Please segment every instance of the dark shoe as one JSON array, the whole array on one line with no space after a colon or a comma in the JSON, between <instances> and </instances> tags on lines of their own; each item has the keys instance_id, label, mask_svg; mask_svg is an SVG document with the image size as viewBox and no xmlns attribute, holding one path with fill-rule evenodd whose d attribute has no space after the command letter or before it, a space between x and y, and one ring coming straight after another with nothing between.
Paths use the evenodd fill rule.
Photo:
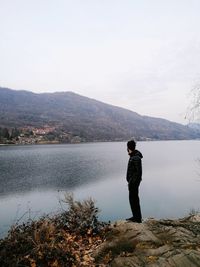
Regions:
<instances>
[{"instance_id":1,"label":"dark shoe","mask_svg":"<svg viewBox=\"0 0 200 267\"><path fill-rule=\"evenodd\" d=\"M132 222L138 223L142 223L142 221L141 220L137 220L133 219Z\"/></svg>"},{"instance_id":2,"label":"dark shoe","mask_svg":"<svg viewBox=\"0 0 200 267\"><path fill-rule=\"evenodd\" d=\"M142 221L140 220L138 220L133 217L129 218L125 220L129 222L142 223Z\"/></svg>"},{"instance_id":3,"label":"dark shoe","mask_svg":"<svg viewBox=\"0 0 200 267\"><path fill-rule=\"evenodd\" d=\"M127 218L126 221L130 221L134 220L134 217L129 217L131 218Z\"/></svg>"}]
</instances>

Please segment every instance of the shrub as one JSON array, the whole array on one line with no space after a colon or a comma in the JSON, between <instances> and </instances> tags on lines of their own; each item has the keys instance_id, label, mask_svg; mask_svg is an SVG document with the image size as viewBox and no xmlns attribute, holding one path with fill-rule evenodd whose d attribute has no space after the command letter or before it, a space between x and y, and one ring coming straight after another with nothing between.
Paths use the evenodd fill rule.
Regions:
<instances>
[{"instance_id":1,"label":"shrub","mask_svg":"<svg viewBox=\"0 0 200 267\"><path fill-rule=\"evenodd\" d=\"M65 194L65 196L63 202L68 205L68 210L62 214L62 221L70 232L74 232L82 235L87 234L90 232L93 234L101 234L102 229L108 224L99 221L98 218L99 209L95 206L95 201L90 198L86 200L80 201L74 200L74 198L72 194Z\"/></svg>"},{"instance_id":2,"label":"shrub","mask_svg":"<svg viewBox=\"0 0 200 267\"><path fill-rule=\"evenodd\" d=\"M95 267L94 259L91 255L92 251L100 244L103 242L106 233L108 229L106 226L107 224L99 222L97 216L98 210L95 206L93 200L75 201L72 195L66 195L64 200L68 205L68 210L58 215L51 218L47 216L37 221L30 221L21 225L16 225L12 227L7 237L1 240L0 241L0 266L18 267L23 266L38 267L36 266L44 267L48 266L55 267L60 267L69 266L67 267L86 266Z\"/></svg>"}]
</instances>

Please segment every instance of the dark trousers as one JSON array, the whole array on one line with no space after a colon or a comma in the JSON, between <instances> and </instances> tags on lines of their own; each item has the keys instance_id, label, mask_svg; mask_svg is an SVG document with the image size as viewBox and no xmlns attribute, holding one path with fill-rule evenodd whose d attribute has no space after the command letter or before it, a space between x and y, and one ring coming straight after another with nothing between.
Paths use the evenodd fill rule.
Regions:
<instances>
[{"instance_id":1,"label":"dark trousers","mask_svg":"<svg viewBox=\"0 0 200 267\"><path fill-rule=\"evenodd\" d=\"M136 182L138 183L134 183L133 185L129 185L129 199L130 205L134 219L135 220L140 222L142 219L140 204L139 195L139 188L140 182Z\"/></svg>"}]
</instances>

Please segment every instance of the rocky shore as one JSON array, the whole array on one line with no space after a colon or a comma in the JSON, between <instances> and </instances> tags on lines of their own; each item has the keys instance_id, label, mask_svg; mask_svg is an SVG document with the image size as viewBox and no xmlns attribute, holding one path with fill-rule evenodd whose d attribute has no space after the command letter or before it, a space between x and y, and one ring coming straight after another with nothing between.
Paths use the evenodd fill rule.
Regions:
<instances>
[{"instance_id":1,"label":"rocky shore","mask_svg":"<svg viewBox=\"0 0 200 267\"><path fill-rule=\"evenodd\" d=\"M150 219L146 220L142 223L136 223L124 221L118 221L110 225L103 222L99 222L97 217L98 209L94 206L94 202L90 199L82 202L76 201L70 195L65 199L70 208L66 211L53 217L44 217L37 221L31 221L25 224L14 226L11 229L7 237L0 239L0 266L4 267L20 267L24 266L35 267L85 267L173 267L200 267L200 214L192 215L181 219L169 220L160 220Z\"/></svg>"},{"instance_id":2,"label":"rocky shore","mask_svg":"<svg viewBox=\"0 0 200 267\"><path fill-rule=\"evenodd\" d=\"M117 267L140 267L144 266L155 267L195 267L200 266L200 214L181 219L173 220L159 220L149 219L141 224L123 221L119 221L113 224L109 232L105 242L104 242L94 251L93 256L95 258L95 262L101 264L102 260L106 258L111 259L106 266Z\"/></svg>"}]
</instances>

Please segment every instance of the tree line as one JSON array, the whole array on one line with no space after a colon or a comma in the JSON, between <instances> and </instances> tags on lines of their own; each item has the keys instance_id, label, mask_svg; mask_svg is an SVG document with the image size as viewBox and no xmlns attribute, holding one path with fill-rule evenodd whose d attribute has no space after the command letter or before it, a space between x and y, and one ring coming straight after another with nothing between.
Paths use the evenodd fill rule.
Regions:
<instances>
[{"instance_id":1,"label":"tree line","mask_svg":"<svg viewBox=\"0 0 200 267\"><path fill-rule=\"evenodd\" d=\"M8 140L13 140L13 139L17 140L21 134L23 134L28 137L34 134L33 133L33 132L29 130L24 131L15 127L16 128L9 129L5 127L0 127L0 141L5 140L5 139Z\"/></svg>"},{"instance_id":2,"label":"tree line","mask_svg":"<svg viewBox=\"0 0 200 267\"><path fill-rule=\"evenodd\" d=\"M20 131L16 128L9 130L11 129L5 128L1 128L0 126L0 138L2 139L13 140L11 139L16 138L20 135Z\"/></svg>"}]
</instances>

